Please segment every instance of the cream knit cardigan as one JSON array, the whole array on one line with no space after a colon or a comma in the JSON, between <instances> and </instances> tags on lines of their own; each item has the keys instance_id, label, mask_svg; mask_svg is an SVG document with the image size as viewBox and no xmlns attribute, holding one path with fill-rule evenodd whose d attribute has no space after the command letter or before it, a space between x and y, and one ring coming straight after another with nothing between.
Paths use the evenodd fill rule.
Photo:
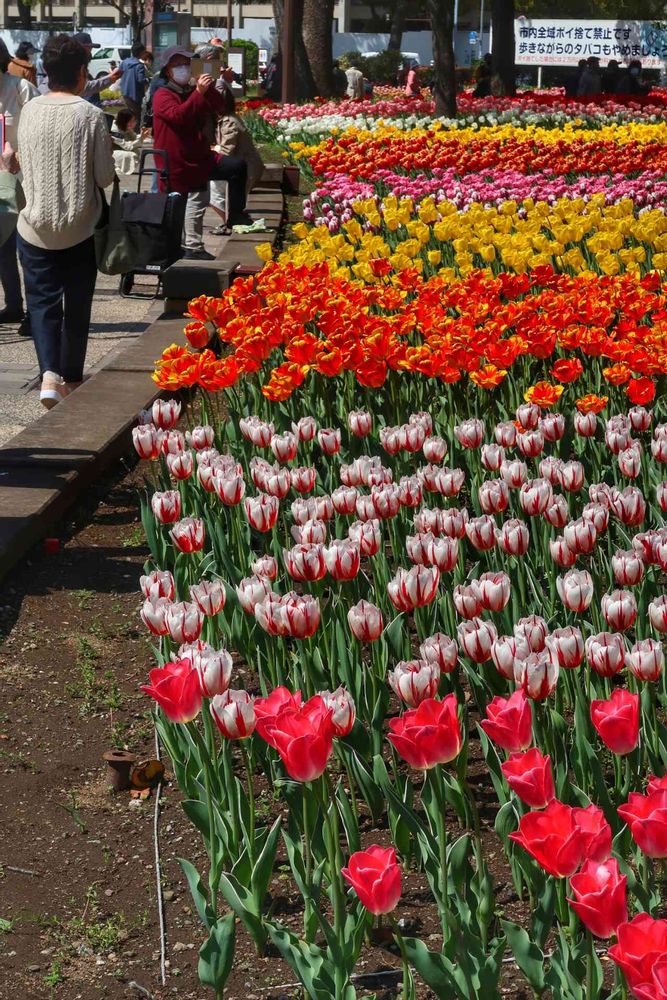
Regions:
<instances>
[{"instance_id":1,"label":"cream knit cardigan","mask_svg":"<svg viewBox=\"0 0 667 1000\"><path fill-rule=\"evenodd\" d=\"M77 245L91 236L100 215L102 203L99 189L110 185L114 177L114 165L111 140L103 112L80 97L62 93L41 96L29 102L22 110L18 132L22 181L26 202L18 221L18 233L29 244L49 250L59 250Z\"/></svg>"}]
</instances>

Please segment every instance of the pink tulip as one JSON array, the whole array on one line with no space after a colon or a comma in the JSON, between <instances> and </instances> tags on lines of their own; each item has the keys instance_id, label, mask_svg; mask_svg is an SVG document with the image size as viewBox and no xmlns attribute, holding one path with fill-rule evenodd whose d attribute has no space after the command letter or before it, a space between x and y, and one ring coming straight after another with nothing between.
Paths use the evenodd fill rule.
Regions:
<instances>
[{"instance_id":1,"label":"pink tulip","mask_svg":"<svg viewBox=\"0 0 667 1000\"><path fill-rule=\"evenodd\" d=\"M603 595L601 602L602 613L607 623L612 630L622 632L631 627L637 616L637 605L635 597L631 591L617 589L608 594Z\"/></svg>"},{"instance_id":2,"label":"pink tulip","mask_svg":"<svg viewBox=\"0 0 667 1000\"><path fill-rule=\"evenodd\" d=\"M439 666L435 662L420 660L400 661L388 676L389 685L399 699L411 708L416 708L425 698L434 698L437 693L440 676Z\"/></svg>"},{"instance_id":3,"label":"pink tulip","mask_svg":"<svg viewBox=\"0 0 667 1000\"><path fill-rule=\"evenodd\" d=\"M421 659L437 665L441 673L450 673L455 670L458 660L458 646L455 640L444 634L439 632L426 638L419 648L419 652Z\"/></svg>"},{"instance_id":4,"label":"pink tulip","mask_svg":"<svg viewBox=\"0 0 667 1000\"><path fill-rule=\"evenodd\" d=\"M255 729L256 721L254 706L254 700L245 690L228 690L212 698L210 705L210 711L216 725L222 736L228 739L244 739L252 735Z\"/></svg>"},{"instance_id":5,"label":"pink tulip","mask_svg":"<svg viewBox=\"0 0 667 1000\"><path fill-rule=\"evenodd\" d=\"M180 518L181 514L181 501L180 494L175 490L154 493L151 499L151 508L154 515L161 524L172 524Z\"/></svg>"},{"instance_id":6,"label":"pink tulip","mask_svg":"<svg viewBox=\"0 0 667 1000\"><path fill-rule=\"evenodd\" d=\"M585 646L587 659L592 669L602 677L612 677L623 668L626 655L623 637L617 633L602 632L591 636L586 640Z\"/></svg>"},{"instance_id":7,"label":"pink tulip","mask_svg":"<svg viewBox=\"0 0 667 1000\"><path fill-rule=\"evenodd\" d=\"M662 643L650 638L637 641L626 655L626 664L637 679L645 682L658 681L664 669L664 655Z\"/></svg>"},{"instance_id":8,"label":"pink tulip","mask_svg":"<svg viewBox=\"0 0 667 1000\"><path fill-rule=\"evenodd\" d=\"M374 605L362 599L358 604L351 607L348 612L348 623L353 634L359 641L366 642L376 641L381 635L383 628L383 620L381 611Z\"/></svg>"},{"instance_id":9,"label":"pink tulip","mask_svg":"<svg viewBox=\"0 0 667 1000\"><path fill-rule=\"evenodd\" d=\"M224 608L226 601L226 592L224 584L221 580L215 579L211 581L203 580L198 584L190 586L190 596L205 616L211 617L217 614Z\"/></svg>"},{"instance_id":10,"label":"pink tulip","mask_svg":"<svg viewBox=\"0 0 667 1000\"><path fill-rule=\"evenodd\" d=\"M571 570L564 575L558 577L556 582L557 590L562 602L568 610L578 613L582 612L590 606L594 593L594 587L592 577L588 571Z\"/></svg>"}]
</instances>

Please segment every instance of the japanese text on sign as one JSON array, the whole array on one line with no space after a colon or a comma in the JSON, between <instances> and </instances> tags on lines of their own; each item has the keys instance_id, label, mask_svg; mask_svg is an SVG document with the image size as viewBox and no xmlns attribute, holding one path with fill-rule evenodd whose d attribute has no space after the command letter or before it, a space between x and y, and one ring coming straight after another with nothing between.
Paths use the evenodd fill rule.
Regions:
<instances>
[{"instance_id":1,"label":"japanese text on sign","mask_svg":"<svg viewBox=\"0 0 667 1000\"><path fill-rule=\"evenodd\" d=\"M517 65L533 65L576 66L579 61L595 55L603 64L611 58L627 64L631 59L639 59L645 68L667 69L667 27L661 23L642 21L616 20L533 19L520 18L515 21L515 44Z\"/></svg>"}]
</instances>

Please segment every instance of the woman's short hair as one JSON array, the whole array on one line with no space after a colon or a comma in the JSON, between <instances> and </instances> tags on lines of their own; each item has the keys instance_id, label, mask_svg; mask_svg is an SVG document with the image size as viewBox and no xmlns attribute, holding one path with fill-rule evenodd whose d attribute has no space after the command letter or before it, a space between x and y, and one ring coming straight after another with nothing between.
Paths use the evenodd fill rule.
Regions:
<instances>
[{"instance_id":1,"label":"woman's short hair","mask_svg":"<svg viewBox=\"0 0 667 1000\"><path fill-rule=\"evenodd\" d=\"M135 113L127 109L123 108L117 112L115 123L117 128L120 132L125 132L130 121L136 117Z\"/></svg>"},{"instance_id":2,"label":"woman's short hair","mask_svg":"<svg viewBox=\"0 0 667 1000\"><path fill-rule=\"evenodd\" d=\"M81 69L87 67L91 57L85 47L69 35L61 34L47 39L42 52L42 59L45 72L48 78L49 86L51 90L60 88L73 89L79 80Z\"/></svg>"}]
</instances>

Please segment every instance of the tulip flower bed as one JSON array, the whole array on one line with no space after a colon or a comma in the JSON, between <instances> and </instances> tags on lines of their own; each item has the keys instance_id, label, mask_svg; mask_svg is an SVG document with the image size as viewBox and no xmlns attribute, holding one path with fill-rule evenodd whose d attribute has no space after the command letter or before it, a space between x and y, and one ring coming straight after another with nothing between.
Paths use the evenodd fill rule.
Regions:
<instances>
[{"instance_id":1,"label":"tulip flower bed","mask_svg":"<svg viewBox=\"0 0 667 1000\"><path fill-rule=\"evenodd\" d=\"M236 282L219 300L201 296L189 303L188 348L168 347L158 362L153 379L165 392L199 389L182 430L175 400L158 401L135 431L135 448L152 466L142 517L152 556L142 581L144 623L154 636L156 665L144 690L157 703L156 722L185 795L184 810L203 838L210 862L208 872L181 862L207 936L200 953L199 977L221 997L240 928L260 953L280 954L309 998L350 1000L375 984L358 976L378 942L392 948L402 970L397 994L407 999L552 996L561 1000L664 1000L667 988L667 921L663 917L667 832L667 695L662 638L667 632L667 414L662 391L667 367L666 300L659 271L667 262L667 220L652 199L665 185L665 127L630 107L622 124L592 110L559 128L558 112L513 124L416 122L388 95L396 121L345 126L317 145L291 143L291 154L320 181L293 241L254 277ZM302 902L288 919L279 906L271 874L281 865ZM279 131L295 109L268 109L263 127ZM316 134L328 123L325 105L310 116ZM276 804L259 816L257 789Z\"/></svg>"}]
</instances>

